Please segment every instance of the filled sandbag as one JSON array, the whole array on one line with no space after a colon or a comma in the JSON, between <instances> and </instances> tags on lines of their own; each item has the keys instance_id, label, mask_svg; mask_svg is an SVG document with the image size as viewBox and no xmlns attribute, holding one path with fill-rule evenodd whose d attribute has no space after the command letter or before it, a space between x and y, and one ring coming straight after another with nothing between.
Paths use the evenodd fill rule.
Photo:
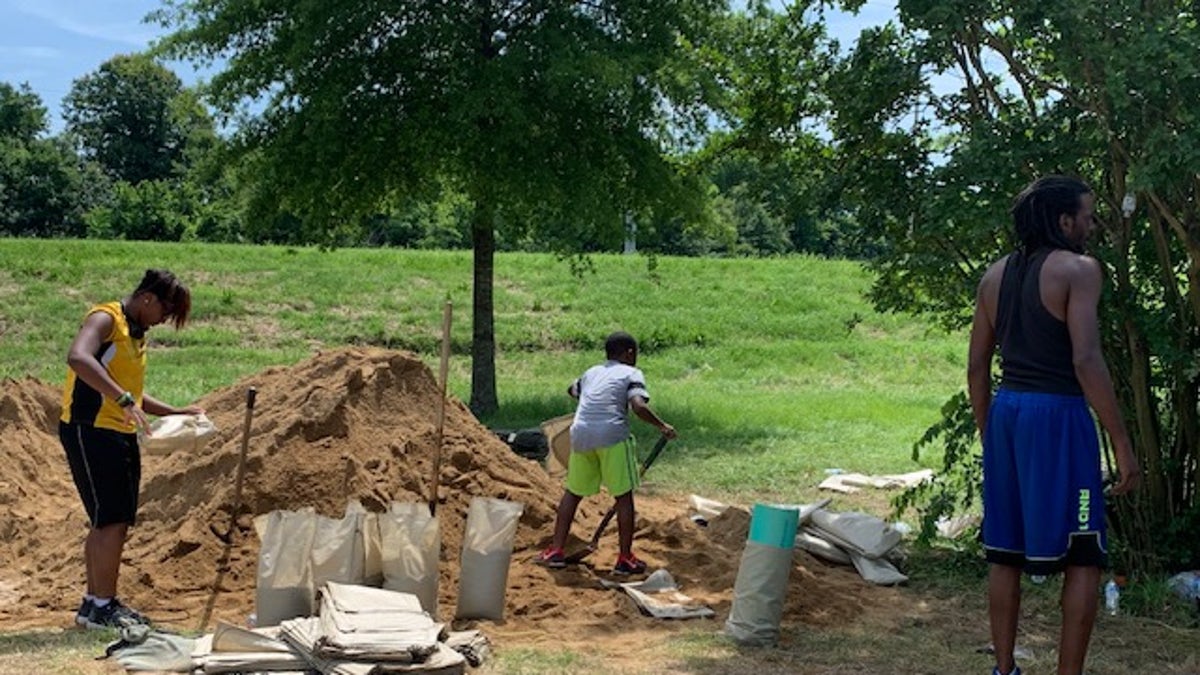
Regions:
<instances>
[{"instance_id":1,"label":"filled sandbag","mask_svg":"<svg viewBox=\"0 0 1200 675\"><path fill-rule=\"evenodd\" d=\"M419 599L422 608L433 617L437 618L438 578L438 568L441 544L439 521L431 514L426 503L405 503L393 502L387 513L379 514L377 519L380 536L383 589L413 594Z\"/></svg>"},{"instance_id":2,"label":"filled sandbag","mask_svg":"<svg viewBox=\"0 0 1200 675\"><path fill-rule=\"evenodd\" d=\"M313 609L313 596L311 550L316 528L316 515L311 506L297 511L276 510L258 517L253 521L260 541L256 583L256 621L259 626L274 626L286 619L309 616Z\"/></svg>"},{"instance_id":3,"label":"filled sandbag","mask_svg":"<svg viewBox=\"0 0 1200 675\"><path fill-rule=\"evenodd\" d=\"M363 584L365 580L366 555L363 529L366 513L353 508L353 504L349 504L343 518L330 518L317 515L311 550L312 586L315 590L329 581L348 584Z\"/></svg>"},{"instance_id":4,"label":"filled sandbag","mask_svg":"<svg viewBox=\"0 0 1200 675\"><path fill-rule=\"evenodd\" d=\"M364 584L371 586L378 587L382 585L384 578L382 567L382 547L380 531L378 523L379 514L368 512L358 499L353 499L348 502L346 510L347 515L352 513L360 515L359 525L363 544L364 560L363 574Z\"/></svg>"},{"instance_id":5,"label":"filled sandbag","mask_svg":"<svg viewBox=\"0 0 1200 675\"><path fill-rule=\"evenodd\" d=\"M854 551L869 558L879 558L884 556L902 540L902 533L878 517L868 514L856 512L836 513L824 510L818 510L812 514L811 520L812 526L822 537L850 551Z\"/></svg>"},{"instance_id":6,"label":"filled sandbag","mask_svg":"<svg viewBox=\"0 0 1200 675\"><path fill-rule=\"evenodd\" d=\"M463 544L459 593L455 617L462 619L484 619L499 620L503 618L508 574L517 525L524 508L521 504L500 499L476 497L470 502Z\"/></svg>"},{"instance_id":7,"label":"filled sandbag","mask_svg":"<svg viewBox=\"0 0 1200 675\"><path fill-rule=\"evenodd\" d=\"M795 546L821 559L831 563L843 565L851 565L852 561L850 556L845 550L821 537L816 531L806 528L796 535Z\"/></svg>"}]
</instances>

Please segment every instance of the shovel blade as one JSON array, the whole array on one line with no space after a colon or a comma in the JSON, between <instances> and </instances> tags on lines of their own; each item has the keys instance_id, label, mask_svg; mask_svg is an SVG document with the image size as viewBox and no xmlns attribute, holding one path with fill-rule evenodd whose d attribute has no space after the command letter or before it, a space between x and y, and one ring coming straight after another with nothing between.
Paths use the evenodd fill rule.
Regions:
<instances>
[{"instance_id":1,"label":"shovel blade","mask_svg":"<svg viewBox=\"0 0 1200 675\"><path fill-rule=\"evenodd\" d=\"M589 545L568 555L564 558L564 562L569 565L579 564L580 563L589 556L596 551L596 546Z\"/></svg>"}]
</instances>

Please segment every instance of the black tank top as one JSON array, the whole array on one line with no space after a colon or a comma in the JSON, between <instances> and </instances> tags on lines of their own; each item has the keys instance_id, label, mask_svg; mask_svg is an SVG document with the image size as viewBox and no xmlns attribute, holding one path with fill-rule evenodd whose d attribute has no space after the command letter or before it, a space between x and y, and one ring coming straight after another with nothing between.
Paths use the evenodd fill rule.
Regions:
<instances>
[{"instance_id":1,"label":"black tank top","mask_svg":"<svg viewBox=\"0 0 1200 675\"><path fill-rule=\"evenodd\" d=\"M1040 272L1046 259L1053 249L1039 249L1026 259L1022 252L1013 253L1007 260L1000 289L996 320L996 334L1000 346L1002 378L1001 386L1011 390L1081 396L1082 390L1074 371L1071 342L1067 324L1054 316L1043 305L1040 292Z\"/></svg>"}]
</instances>

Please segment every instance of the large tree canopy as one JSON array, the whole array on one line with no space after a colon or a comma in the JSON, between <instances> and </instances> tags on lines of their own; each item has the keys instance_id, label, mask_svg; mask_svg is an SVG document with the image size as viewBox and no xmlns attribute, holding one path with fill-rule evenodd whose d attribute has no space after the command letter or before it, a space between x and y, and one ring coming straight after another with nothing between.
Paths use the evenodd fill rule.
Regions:
<instances>
[{"instance_id":1,"label":"large tree canopy","mask_svg":"<svg viewBox=\"0 0 1200 675\"><path fill-rule=\"evenodd\" d=\"M446 187L464 195L471 201L474 264L472 410L485 413L496 408L492 314L492 271L497 227L512 231L545 224L560 244L579 239L620 241L628 214L679 209L689 200L670 152L695 139L688 134L707 118L681 53L695 49L724 3L715 0L465 1L424 0L297 3L289 0L175 0L159 17L177 30L162 45L166 54L205 62L221 57L227 65L211 81L212 102L224 114L242 114L241 140L275 179L272 199L287 209L317 215L309 220L327 229L397 198L431 195Z\"/></svg>"}]
</instances>

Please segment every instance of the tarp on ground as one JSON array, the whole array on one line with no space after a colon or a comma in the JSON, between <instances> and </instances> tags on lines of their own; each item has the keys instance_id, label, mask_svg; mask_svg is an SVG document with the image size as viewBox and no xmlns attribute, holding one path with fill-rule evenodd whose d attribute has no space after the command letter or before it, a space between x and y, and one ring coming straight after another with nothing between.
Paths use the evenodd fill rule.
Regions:
<instances>
[{"instance_id":1,"label":"tarp on ground","mask_svg":"<svg viewBox=\"0 0 1200 675\"><path fill-rule=\"evenodd\" d=\"M819 484L818 488L849 494L857 492L863 488L888 489L909 488L933 478L933 472L930 468L903 474L875 475L869 475L858 473L835 474L828 477Z\"/></svg>"},{"instance_id":2,"label":"tarp on ground","mask_svg":"<svg viewBox=\"0 0 1200 675\"><path fill-rule=\"evenodd\" d=\"M623 591L629 596L644 614L657 618L672 619L711 618L716 613L710 608L681 593L672 575L665 569L658 569L641 582L619 583L606 580L600 582L606 587Z\"/></svg>"}]
</instances>

